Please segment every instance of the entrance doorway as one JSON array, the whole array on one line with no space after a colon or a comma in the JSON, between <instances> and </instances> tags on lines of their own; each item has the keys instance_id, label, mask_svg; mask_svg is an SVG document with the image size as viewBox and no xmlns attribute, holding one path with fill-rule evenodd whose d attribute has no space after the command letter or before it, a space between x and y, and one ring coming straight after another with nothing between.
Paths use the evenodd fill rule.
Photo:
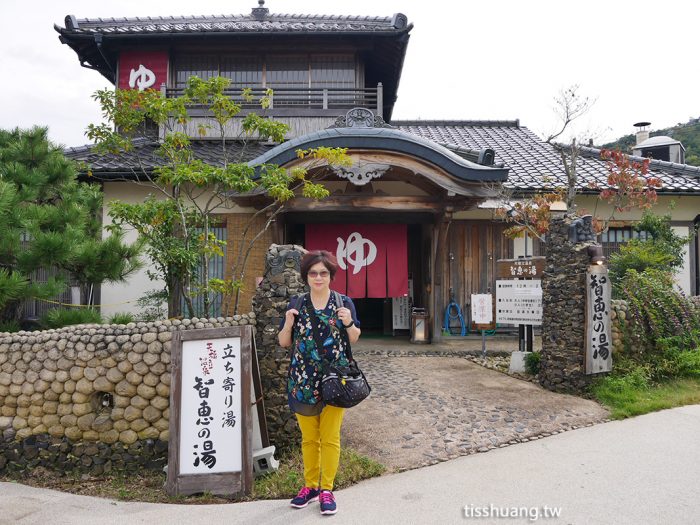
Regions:
<instances>
[{"instance_id":1,"label":"entrance doorway","mask_svg":"<svg viewBox=\"0 0 700 525\"><path fill-rule=\"evenodd\" d=\"M407 224L407 247L405 256L407 262L408 278L411 283L413 292L412 301L407 305L409 313L404 313L404 317L410 317L410 307L414 306L426 308L427 304L427 289L426 284L430 282L428 261L424 259L430 255L428 232L433 217L429 214L388 214L383 216L354 214L306 214L288 213L283 218L285 243L306 246L306 224L326 224L331 228L336 224ZM356 297L350 294L362 325L363 334L378 335L409 335L408 327L394 329L394 305L391 297Z\"/></svg>"}]
</instances>

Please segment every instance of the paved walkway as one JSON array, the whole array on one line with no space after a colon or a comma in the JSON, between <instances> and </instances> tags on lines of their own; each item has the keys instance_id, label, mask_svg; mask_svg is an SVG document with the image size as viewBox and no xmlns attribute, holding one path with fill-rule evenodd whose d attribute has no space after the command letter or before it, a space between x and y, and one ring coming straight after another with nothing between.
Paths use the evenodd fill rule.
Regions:
<instances>
[{"instance_id":1,"label":"paved walkway","mask_svg":"<svg viewBox=\"0 0 700 525\"><path fill-rule=\"evenodd\" d=\"M482 361L470 353L481 354L481 340L462 341L441 345L413 345L400 341L368 340L354 346L354 354L373 388L371 396L357 407L347 411L343 427L343 444L379 461L394 472L433 464L460 456L514 444L601 422L608 417L607 411L595 402L577 397L549 392L534 384L483 367L473 361ZM500 346L500 352L518 341L512 340L489 341L489 347ZM490 357L488 361L493 364L497 358Z\"/></svg>"},{"instance_id":2,"label":"paved walkway","mask_svg":"<svg viewBox=\"0 0 700 525\"><path fill-rule=\"evenodd\" d=\"M506 448L460 458L434 466L372 479L336 493L340 511L333 517L319 516L317 504L301 510L290 509L287 501L267 501L209 506L126 503L66 494L9 483L0 483L0 524L111 525L182 523L190 525L251 524L289 525L298 523L369 524L477 524L535 523L531 517L537 513L538 522L590 525L615 523L640 525L664 523L697 524L700 510L697 488L700 484L700 447L696 444L700 430L700 404L661 412L619 422L610 422ZM472 517L477 513L519 513L523 518L465 517L465 506ZM544 507L559 509L560 517L544 519Z\"/></svg>"}]
</instances>

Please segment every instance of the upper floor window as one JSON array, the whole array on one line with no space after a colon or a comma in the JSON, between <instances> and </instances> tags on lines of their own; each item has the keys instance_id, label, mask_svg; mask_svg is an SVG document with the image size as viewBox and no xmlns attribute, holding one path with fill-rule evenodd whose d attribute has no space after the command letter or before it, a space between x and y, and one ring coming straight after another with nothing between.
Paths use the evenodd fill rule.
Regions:
<instances>
[{"instance_id":1,"label":"upper floor window","mask_svg":"<svg viewBox=\"0 0 700 525\"><path fill-rule=\"evenodd\" d=\"M631 239L636 239L647 240L651 235L645 231L638 232L631 227L612 227L600 234L600 242L603 247L604 254L607 258L611 254L618 251L620 246Z\"/></svg>"},{"instance_id":2,"label":"upper floor window","mask_svg":"<svg viewBox=\"0 0 700 525\"><path fill-rule=\"evenodd\" d=\"M174 61L174 80L176 89L185 87L189 77L195 75L204 79L219 75L230 79L232 89L248 87L254 88L259 87L302 89L342 88L351 89L362 83L358 79L356 64L354 55L295 54L283 55L222 55L193 54L177 56Z\"/></svg>"}]
</instances>

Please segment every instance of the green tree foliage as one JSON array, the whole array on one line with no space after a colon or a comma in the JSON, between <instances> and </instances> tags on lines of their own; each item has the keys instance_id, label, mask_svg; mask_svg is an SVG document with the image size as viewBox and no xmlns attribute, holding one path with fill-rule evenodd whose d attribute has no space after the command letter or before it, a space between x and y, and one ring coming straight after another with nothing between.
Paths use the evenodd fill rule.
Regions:
<instances>
[{"instance_id":1,"label":"green tree foliage","mask_svg":"<svg viewBox=\"0 0 700 525\"><path fill-rule=\"evenodd\" d=\"M33 298L48 299L64 290L67 283L64 277L50 277L46 283L39 283L31 278L38 270L58 270L61 274L73 273L73 278L86 289L104 281L120 281L138 266L137 246L130 249L122 245L119 237L111 237L102 242L97 214L101 204L100 192L87 184L78 182L74 164L64 156L62 150L48 141L45 128L36 127L30 130L0 131L0 322L20 318L23 300Z\"/></svg>"},{"instance_id":2,"label":"green tree foliage","mask_svg":"<svg viewBox=\"0 0 700 525\"><path fill-rule=\"evenodd\" d=\"M664 271L673 273L683 266L683 254L694 235L684 236L677 235L670 226L671 215L660 216L645 210L640 222L635 225L635 231L647 233L646 239L640 238L632 239L621 246L618 252L614 253L610 256L609 270L616 296L621 297L621 289L622 283L628 271L633 270L640 273L650 270Z\"/></svg>"},{"instance_id":3,"label":"green tree foliage","mask_svg":"<svg viewBox=\"0 0 700 525\"><path fill-rule=\"evenodd\" d=\"M230 96L228 79L216 77L206 80L191 76L182 96L166 97L157 90L99 90L94 97L100 105L106 122L88 127L88 137L95 141L98 151L116 153L134 150L134 142L140 138L151 140L144 131L150 121L159 127L162 138L156 153L160 158L159 166L151 170L145 167L134 172L135 183L149 188L149 196L141 203L112 202L110 211L115 231L124 227L133 228L147 244L146 251L152 262L148 276L165 282L168 295L168 316L195 315L194 300L200 295L205 310L196 314L207 316L212 314L211 293L223 293L225 307L233 295L233 313L237 313L239 296L244 280L248 258L256 241L262 236L288 201L298 195L318 199L328 196L327 190L314 179L324 175L323 167L351 164L345 149L321 148L297 152L304 165L288 170L272 164L253 166L243 161L247 145L254 140L282 142L289 127L255 112L242 115L243 104L257 104L264 110L269 107L272 90L256 102L247 88L242 91L236 101ZM254 192L267 199L265 205L255 213L242 233L242 240L235 249L228 280L214 279L209 274L209 260L215 256L223 256L226 243L217 239L212 230L217 224L216 214L225 213L234 206L231 196ZM212 128L218 136L221 149L220 164L210 165L195 157L191 139L184 130L192 121L187 109L194 105L210 116L209 125L197 124L196 131L205 136ZM234 139L229 137L231 125L240 127L240 134ZM260 217L266 218L261 230L253 226ZM230 145L235 142L238 147L234 156ZM181 307L183 300L186 306L185 313Z\"/></svg>"}]
</instances>

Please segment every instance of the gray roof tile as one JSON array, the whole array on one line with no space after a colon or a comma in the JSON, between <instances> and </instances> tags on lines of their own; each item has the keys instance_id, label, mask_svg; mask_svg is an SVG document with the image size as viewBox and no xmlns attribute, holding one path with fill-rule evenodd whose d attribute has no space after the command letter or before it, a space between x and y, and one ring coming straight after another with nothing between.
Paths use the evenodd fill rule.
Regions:
<instances>
[{"instance_id":1,"label":"gray roof tile","mask_svg":"<svg viewBox=\"0 0 700 525\"><path fill-rule=\"evenodd\" d=\"M132 151L113 154L102 154L96 153L92 145L66 149L65 153L67 157L85 164L95 178L103 180L114 179L133 178L138 174L142 173L142 169L149 171L155 167L163 164L162 159L156 152L158 144L150 141L141 140L136 142ZM275 145L256 141L249 142L244 149L242 142L228 141L227 151L230 159L235 162L246 162L265 153ZM192 141L192 147L195 157L211 165L222 165L222 151L220 142L211 140Z\"/></svg>"},{"instance_id":2,"label":"gray roof tile","mask_svg":"<svg viewBox=\"0 0 700 525\"><path fill-rule=\"evenodd\" d=\"M393 120L391 124L399 129L448 145L475 150L490 148L495 151L497 164L501 163L510 170L506 186L522 191L535 191L543 186L543 178L547 177L553 185L566 186L566 176L559 153L553 146L545 142L517 121L401 121ZM700 193L700 167L662 161L651 160L648 176L658 178L664 183L659 193ZM600 160L600 149L583 146L577 164L579 178L578 187L585 192L592 182L602 186L607 184L608 173L605 161ZM631 157L641 162L642 157Z\"/></svg>"},{"instance_id":3,"label":"gray roof tile","mask_svg":"<svg viewBox=\"0 0 700 525\"><path fill-rule=\"evenodd\" d=\"M103 18L89 19L77 19L69 15L66 19L66 27L55 26L57 30L64 34L92 34L97 33L110 34L194 33L207 32L262 33L287 33L291 32L314 33L329 33L348 32L353 33L400 32L411 28L404 15L389 17L367 16L310 15L300 14L270 14L261 19L257 19L251 15L224 15L168 17Z\"/></svg>"}]
</instances>

